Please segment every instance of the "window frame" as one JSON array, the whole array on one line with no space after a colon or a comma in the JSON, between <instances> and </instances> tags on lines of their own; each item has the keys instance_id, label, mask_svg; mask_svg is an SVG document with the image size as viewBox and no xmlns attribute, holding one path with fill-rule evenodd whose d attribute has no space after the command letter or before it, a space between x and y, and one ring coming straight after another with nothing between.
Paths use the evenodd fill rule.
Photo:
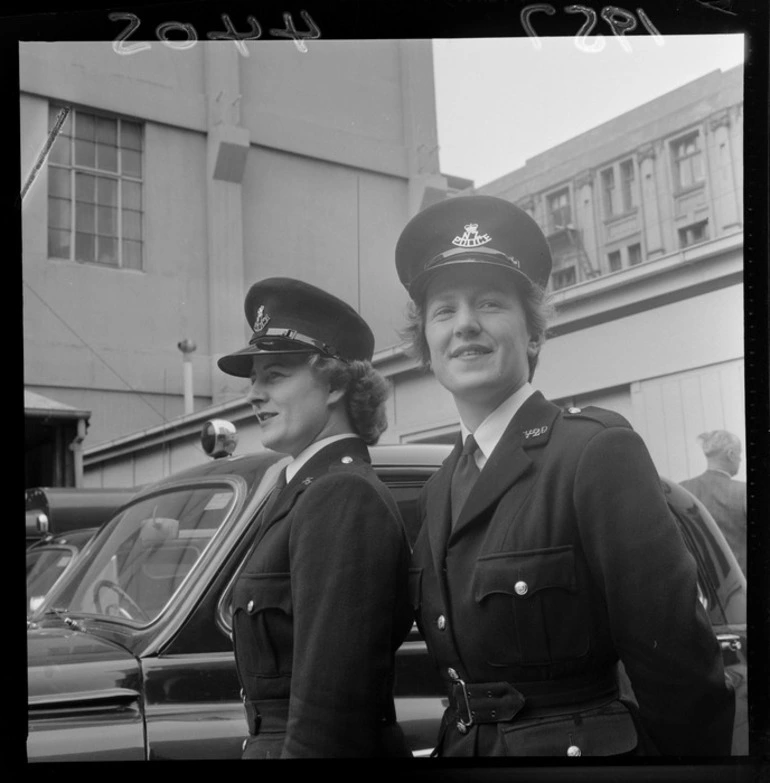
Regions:
<instances>
[{"instance_id":1,"label":"window frame","mask_svg":"<svg viewBox=\"0 0 770 783\"><path fill-rule=\"evenodd\" d=\"M563 229L572 224L572 200L569 186L564 186L548 193L546 196L546 208L549 231L552 233ZM566 209L567 220L562 222L557 223L555 219L556 214L563 215ZM553 206L554 200L564 198L566 203L554 209Z\"/></svg>"},{"instance_id":2,"label":"window frame","mask_svg":"<svg viewBox=\"0 0 770 783\"><path fill-rule=\"evenodd\" d=\"M679 241L679 249L683 250L704 242L709 241L709 219L703 219L678 228L677 232ZM702 236L696 239L692 239L684 241L685 236L689 237L690 233L696 229L702 229Z\"/></svg>"},{"instance_id":3,"label":"window frame","mask_svg":"<svg viewBox=\"0 0 770 783\"><path fill-rule=\"evenodd\" d=\"M146 159L145 123L137 119L84 107L74 107L66 121L47 162L47 258L108 268L143 272L145 259L144 240L145 216L144 190ZM114 144L99 138L99 120L114 123ZM115 170L100 164L99 149L114 147ZM78 145L93 144L93 161L78 161ZM138 174L126 170L125 163L128 152L138 154ZM78 236L87 237L93 244L93 252L78 254ZM138 216L137 237L127 235L127 222L134 214ZM91 138L78 136L80 123L87 124L83 118L88 118L92 124ZM137 186L138 206L128 201L125 190L131 185ZM58 102L52 101L48 105L49 117L55 117L62 107ZM56 221L51 210L56 208L55 202L61 202L64 220ZM108 247L112 244L114 248L106 257L100 258L99 249L101 243ZM136 247L136 258L129 263L126 242ZM62 160L56 159L57 143L60 150L67 149ZM106 187L115 194L107 197L99 190ZM53 231L66 236L66 241L57 241ZM133 147L125 136L129 133L136 136ZM100 230L105 216L109 223L104 232ZM66 242L67 255L60 251ZM58 175L60 191L54 183ZM105 210L113 212L111 217ZM92 211L89 219L89 206Z\"/></svg>"},{"instance_id":4,"label":"window frame","mask_svg":"<svg viewBox=\"0 0 770 783\"><path fill-rule=\"evenodd\" d=\"M679 194L703 187L706 181L705 149L702 144L703 135L700 128L695 128L677 136L669 141L670 157L672 169L672 176L675 194ZM690 181L686 185L683 179L683 174L685 170L689 171ZM694 150L688 152L685 148L689 142L693 142ZM693 164L696 160L700 174L696 177ZM683 153L678 151L683 149Z\"/></svg>"}]
</instances>

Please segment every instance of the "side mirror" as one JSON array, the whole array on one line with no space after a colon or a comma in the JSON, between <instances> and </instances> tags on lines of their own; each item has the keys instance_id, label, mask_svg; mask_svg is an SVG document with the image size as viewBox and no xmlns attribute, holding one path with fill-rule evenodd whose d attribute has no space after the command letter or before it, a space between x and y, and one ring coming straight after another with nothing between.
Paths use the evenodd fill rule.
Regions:
<instances>
[{"instance_id":1,"label":"side mirror","mask_svg":"<svg viewBox=\"0 0 770 783\"><path fill-rule=\"evenodd\" d=\"M221 419L213 419L205 422L201 432L201 444L205 453L214 458L229 456L234 452L239 438L235 427L231 422Z\"/></svg>"}]
</instances>

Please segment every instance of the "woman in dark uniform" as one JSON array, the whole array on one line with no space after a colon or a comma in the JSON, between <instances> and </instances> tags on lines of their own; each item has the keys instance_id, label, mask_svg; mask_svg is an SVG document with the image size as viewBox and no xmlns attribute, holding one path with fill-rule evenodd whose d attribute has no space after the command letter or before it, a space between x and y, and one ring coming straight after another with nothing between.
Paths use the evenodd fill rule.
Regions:
<instances>
[{"instance_id":1,"label":"woman in dark uniform","mask_svg":"<svg viewBox=\"0 0 770 783\"><path fill-rule=\"evenodd\" d=\"M294 457L257 518L256 541L235 584L233 596L233 641L250 734L244 746L244 758L411 756L394 717L393 678L395 653L413 622L407 593L409 546L396 504L371 467L367 444L374 444L385 427L386 381L372 368L373 334L361 317L343 301L313 286L287 278L272 278L253 285L245 300L245 313L253 334L249 346L217 362L225 373L251 379L250 397L265 447Z\"/></svg>"},{"instance_id":2,"label":"woman in dark uniform","mask_svg":"<svg viewBox=\"0 0 770 783\"><path fill-rule=\"evenodd\" d=\"M658 477L643 441L620 415L596 407L559 409L531 385L545 331L547 311L544 294L551 268L550 250L533 218L507 201L482 195L450 198L421 212L404 228L396 249L397 270L414 303L409 333L417 353L454 398L461 422L461 435L452 454L426 486L421 499L423 523L414 551L410 582L417 619L450 698L436 752L444 756L560 756L644 754L705 755L730 754L734 701L732 689L726 682L719 647L696 593L696 567L668 510ZM619 688L620 660L633 687Z\"/></svg>"}]
</instances>

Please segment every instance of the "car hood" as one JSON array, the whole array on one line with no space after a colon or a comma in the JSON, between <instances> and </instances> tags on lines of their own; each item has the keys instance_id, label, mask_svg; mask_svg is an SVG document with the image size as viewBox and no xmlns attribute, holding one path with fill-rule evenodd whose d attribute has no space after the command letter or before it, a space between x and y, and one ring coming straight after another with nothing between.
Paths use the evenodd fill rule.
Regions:
<instances>
[{"instance_id":1,"label":"car hood","mask_svg":"<svg viewBox=\"0 0 770 783\"><path fill-rule=\"evenodd\" d=\"M46 627L27 630L28 672L28 695L30 708L49 706L53 704L70 703L97 700L121 701L137 697L140 684L140 665L138 660L126 650L115 643L96 635L67 627Z\"/></svg>"}]
</instances>

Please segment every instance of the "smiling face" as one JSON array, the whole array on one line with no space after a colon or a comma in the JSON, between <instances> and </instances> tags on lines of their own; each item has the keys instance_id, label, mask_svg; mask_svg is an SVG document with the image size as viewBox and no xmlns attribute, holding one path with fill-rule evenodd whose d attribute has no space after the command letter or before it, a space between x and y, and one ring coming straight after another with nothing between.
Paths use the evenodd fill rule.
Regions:
<instances>
[{"instance_id":1,"label":"smiling face","mask_svg":"<svg viewBox=\"0 0 770 783\"><path fill-rule=\"evenodd\" d=\"M313 372L308 363L308 355L280 355L262 354L254 357L251 378L251 388L247 397L259 421L261 441L266 448L296 457L302 451L317 440L346 431L343 407L339 404L345 393L339 390L331 390L329 384Z\"/></svg>"},{"instance_id":2,"label":"smiling face","mask_svg":"<svg viewBox=\"0 0 770 783\"><path fill-rule=\"evenodd\" d=\"M430 353L431 367L438 381L452 393L464 423L472 429L528 380L529 370L527 355L529 340L525 310L511 274L489 266L469 264L436 274L429 284L425 296L425 336Z\"/></svg>"}]
</instances>

